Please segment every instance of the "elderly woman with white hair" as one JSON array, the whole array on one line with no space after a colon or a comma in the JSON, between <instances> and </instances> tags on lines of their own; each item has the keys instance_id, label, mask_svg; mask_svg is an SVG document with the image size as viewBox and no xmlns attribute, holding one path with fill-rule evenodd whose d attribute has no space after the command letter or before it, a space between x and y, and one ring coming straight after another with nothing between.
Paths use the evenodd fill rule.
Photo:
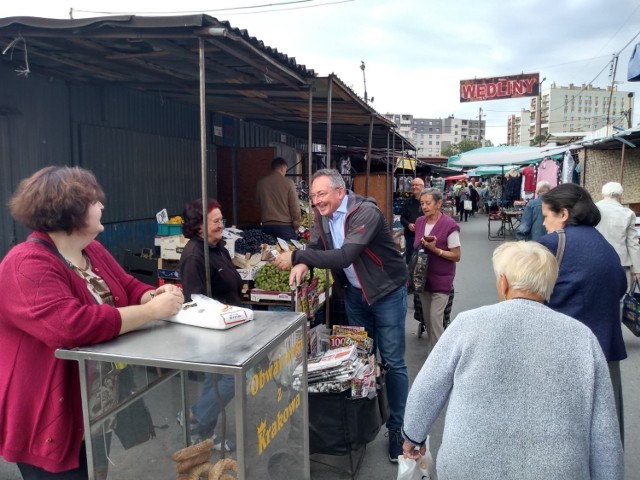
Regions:
<instances>
[{"instance_id":1,"label":"elderly woman with white hair","mask_svg":"<svg viewBox=\"0 0 640 480\"><path fill-rule=\"evenodd\" d=\"M603 199L596 203L601 215L601 220L595 227L613 247L620 258L621 264L624 268L630 287L632 274L636 280L640 280L640 244L638 240L638 233L635 226L636 222L636 214L630 209L622 205L623 187L619 182L607 182L602 188Z\"/></svg>"},{"instance_id":2,"label":"elderly woman with white hair","mask_svg":"<svg viewBox=\"0 0 640 480\"><path fill-rule=\"evenodd\" d=\"M444 333L414 381L407 402L403 428L405 457L416 458L425 451L424 441L443 407L449 401L442 441L436 463L439 480L517 478L521 480L546 478L563 479L624 479L623 453L607 362L596 338L589 328L572 318L552 310L543 303L550 298L558 273L557 260L547 249L535 242L508 242L495 249L493 260L499 303L461 313Z\"/></svg>"}]
</instances>

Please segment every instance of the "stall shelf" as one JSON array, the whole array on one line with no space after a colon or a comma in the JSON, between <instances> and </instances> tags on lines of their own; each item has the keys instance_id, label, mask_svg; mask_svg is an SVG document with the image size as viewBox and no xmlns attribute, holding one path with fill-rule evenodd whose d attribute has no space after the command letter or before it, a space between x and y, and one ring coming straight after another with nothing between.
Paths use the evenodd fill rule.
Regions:
<instances>
[{"instance_id":1,"label":"stall shelf","mask_svg":"<svg viewBox=\"0 0 640 480\"><path fill-rule=\"evenodd\" d=\"M182 428L175 423L176 412L198 399L198 385L189 384L193 372L233 375L235 379L235 396L226 409L229 420L226 425L218 419L217 433L223 423L227 438L235 439L237 450L225 455L237 459L238 478L248 480L281 478L281 473L286 471L290 478L310 479L307 384L306 378L306 318L304 314L292 312L267 312L257 311L254 320L227 330L213 330L159 321L108 342L81 348L56 350L57 358L77 361L79 367L85 432L90 432L94 441L86 441L90 480L106 477L96 466L99 461L96 438L105 445L108 453L110 480L140 478L176 479L176 469L171 454L189 444L188 423ZM111 438L111 419L141 398L146 403L155 427L155 437L126 450ZM134 373L136 387L116 404L97 416L91 408L99 402L94 388L96 373L114 369L130 368ZM292 373L301 362L304 374L294 380ZM154 372L162 368L162 376L148 380L148 372ZM214 463L223 455L215 450L210 461Z\"/></svg>"}]
</instances>

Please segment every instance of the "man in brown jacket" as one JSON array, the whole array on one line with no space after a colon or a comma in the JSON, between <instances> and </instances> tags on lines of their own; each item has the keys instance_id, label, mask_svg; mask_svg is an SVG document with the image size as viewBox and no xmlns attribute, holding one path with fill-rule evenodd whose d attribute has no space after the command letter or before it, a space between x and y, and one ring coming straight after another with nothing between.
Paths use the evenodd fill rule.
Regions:
<instances>
[{"instance_id":1,"label":"man in brown jacket","mask_svg":"<svg viewBox=\"0 0 640 480\"><path fill-rule=\"evenodd\" d=\"M288 166L287 161L280 157L276 157L271 162L272 171L269 175L259 180L256 189L256 201L261 210L261 223L263 232L286 240L297 239L297 230L301 223L301 212L294 183L285 177Z\"/></svg>"}]
</instances>

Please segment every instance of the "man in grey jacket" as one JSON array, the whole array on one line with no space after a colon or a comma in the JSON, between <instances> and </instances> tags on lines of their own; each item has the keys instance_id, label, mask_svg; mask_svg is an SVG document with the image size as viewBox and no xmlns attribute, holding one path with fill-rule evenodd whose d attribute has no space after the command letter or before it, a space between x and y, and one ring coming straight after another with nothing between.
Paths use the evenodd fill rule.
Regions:
<instances>
[{"instance_id":1,"label":"man in grey jacket","mask_svg":"<svg viewBox=\"0 0 640 480\"><path fill-rule=\"evenodd\" d=\"M391 233L382 213L373 199L362 197L346 190L344 181L338 170L324 169L316 172L312 177L310 197L314 205L316 227L307 249L284 253L276 258L275 263L281 269L291 268L290 284L301 284L310 267L330 268L337 285L344 290L345 308L349 323L356 326L363 326L374 340L375 348L379 349L382 362L388 365L386 384L389 406L389 417L387 423L389 439L389 460L395 463L402 452L402 438L400 432L403 420L408 386L408 377L405 359L405 320L407 309L407 297L406 284L408 275L405 261L396 248Z\"/></svg>"}]
</instances>

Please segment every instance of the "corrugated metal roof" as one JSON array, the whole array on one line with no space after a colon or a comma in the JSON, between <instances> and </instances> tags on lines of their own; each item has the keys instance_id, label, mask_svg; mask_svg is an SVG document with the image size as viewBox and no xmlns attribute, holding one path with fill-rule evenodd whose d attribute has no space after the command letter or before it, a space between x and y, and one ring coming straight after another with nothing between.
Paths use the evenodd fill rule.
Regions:
<instances>
[{"instance_id":1,"label":"corrugated metal roof","mask_svg":"<svg viewBox=\"0 0 640 480\"><path fill-rule=\"evenodd\" d=\"M161 17L115 16L73 20L52 19L33 17L0 18L0 47L4 53L1 60L12 64L20 75L36 72L64 79L70 83L115 85L149 92L184 102L199 104L199 42L203 40L207 109L267 126L303 139L307 137L309 114L309 90L313 89L312 123L314 143L325 144L329 83L332 87L331 103L332 145L368 145L370 123L373 122L372 140L374 148L387 148L389 131L401 138L393 129L394 125L379 114L334 76L318 78L314 71L241 30L207 15L197 15ZM412 144L405 139L405 146Z\"/></svg>"}]
</instances>

